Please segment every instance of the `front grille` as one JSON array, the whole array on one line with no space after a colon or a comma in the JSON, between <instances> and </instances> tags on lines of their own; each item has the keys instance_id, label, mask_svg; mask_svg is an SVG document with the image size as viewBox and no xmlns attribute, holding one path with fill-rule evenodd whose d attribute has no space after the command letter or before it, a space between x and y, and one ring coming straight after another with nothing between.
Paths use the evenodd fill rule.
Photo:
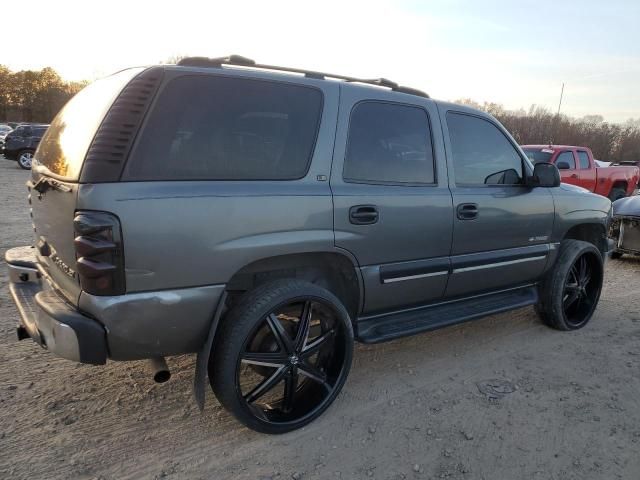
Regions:
<instances>
[{"instance_id":1,"label":"front grille","mask_svg":"<svg viewBox=\"0 0 640 480\"><path fill-rule=\"evenodd\" d=\"M640 219L636 218L622 218L620 222L618 247L624 250L640 251Z\"/></svg>"}]
</instances>

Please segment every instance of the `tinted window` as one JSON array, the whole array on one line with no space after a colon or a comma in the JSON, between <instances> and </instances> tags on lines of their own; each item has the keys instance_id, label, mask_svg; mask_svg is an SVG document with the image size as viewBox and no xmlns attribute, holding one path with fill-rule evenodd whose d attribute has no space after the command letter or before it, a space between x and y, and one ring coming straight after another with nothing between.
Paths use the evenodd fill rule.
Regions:
<instances>
[{"instance_id":1,"label":"tinted window","mask_svg":"<svg viewBox=\"0 0 640 480\"><path fill-rule=\"evenodd\" d=\"M122 89L141 69L129 69L96 81L83 89L71 99L54 119L41 140L35 155L35 164L39 164L44 166L53 173L71 179L77 179L81 169L87 149L92 141L98 127L113 102Z\"/></svg>"},{"instance_id":2,"label":"tinted window","mask_svg":"<svg viewBox=\"0 0 640 480\"><path fill-rule=\"evenodd\" d=\"M523 151L532 162L535 163L549 162L553 154L553 150L524 148Z\"/></svg>"},{"instance_id":3,"label":"tinted window","mask_svg":"<svg viewBox=\"0 0 640 480\"><path fill-rule=\"evenodd\" d=\"M451 143L455 182L459 185L475 185L518 184L522 183L522 160L518 152L503 133L489 121L473 116L463 114L447 113L447 122Z\"/></svg>"},{"instance_id":4,"label":"tinted window","mask_svg":"<svg viewBox=\"0 0 640 480\"><path fill-rule=\"evenodd\" d=\"M569 151L570 152L564 152L560 153L556 159L555 163L558 168L560 169L560 165L561 163L565 163L568 165L568 169L575 169L576 167L574 158L573 153Z\"/></svg>"},{"instance_id":5,"label":"tinted window","mask_svg":"<svg viewBox=\"0 0 640 480\"><path fill-rule=\"evenodd\" d=\"M322 107L322 93L317 89L296 85L236 78L205 76L185 76L174 80L162 91L125 172L124 179L145 180L280 180L301 178L306 174L314 148Z\"/></svg>"},{"instance_id":6,"label":"tinted window","mask_svg":"<svg viewBox=\"0 0 640 480\"><path fill-rule=\"evenodd\" d=\"M346 181L377 183L434 183L434 167L430 128L426 112L421 108L378 102L365 102L357 105L351 115L347 150L343 172L343 176Z\"/></svg>"},{"instance_id":7,"label":"tinted window","mask_svg":"<svg viewBox=\"0 0 640 480\"><path fill-rule=\"evenodd\" d=\"M579 162L582 169L586 169L590 168L590 165L588 156L587 152L583 151L578 151Z\"/></svg>"}]
</instances>

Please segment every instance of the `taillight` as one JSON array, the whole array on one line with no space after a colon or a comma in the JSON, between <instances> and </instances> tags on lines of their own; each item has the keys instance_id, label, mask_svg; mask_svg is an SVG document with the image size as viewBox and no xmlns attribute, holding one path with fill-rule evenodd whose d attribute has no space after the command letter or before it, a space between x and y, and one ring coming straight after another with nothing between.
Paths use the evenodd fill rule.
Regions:
<instances>
[{"instance_id":1,"label":"taillight","mask_svg":"<svg viewBox=\"0 0 640 480\"><path fill-rule=\"evenodd\" d=\"M119 295L125 293L124 257L120 224L117 217L105 212L79 211L74 218L76 265L82 289L92 295Z\"/></svg>"}]
</instances>

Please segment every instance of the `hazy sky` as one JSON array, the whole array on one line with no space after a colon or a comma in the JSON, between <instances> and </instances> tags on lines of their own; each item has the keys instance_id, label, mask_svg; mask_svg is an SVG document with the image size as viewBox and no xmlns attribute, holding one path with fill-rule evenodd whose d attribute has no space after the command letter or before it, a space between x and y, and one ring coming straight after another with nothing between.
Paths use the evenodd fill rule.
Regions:
<instances>
[{"instance_id":1,"label":"hazy sky","mask_svg":"<svg viewBox=\"0 0 640 480\"><path fill-rule=\"evenodd\" d=\"M175 55L223 56L235 52L260 62L307 68L364 77L383 77L427 91L432 97L451 100L462 98L502 103L506 108L527 108L533 103L556 110L562 81L566 83L562 112L575 116L599 113L612 122L640 116L640 0L535 0L517 0L358 2L323 0L311 2L297 1L151 1L29 0L29 21L3 21L3 38L7 39L0 55L0 63L15 69L37 69L51 65L67 79L92 79L129 66L156 63ZM3 5L3 19L25 18L25 5L15 1Z\"/></svg>"}]
</instances>

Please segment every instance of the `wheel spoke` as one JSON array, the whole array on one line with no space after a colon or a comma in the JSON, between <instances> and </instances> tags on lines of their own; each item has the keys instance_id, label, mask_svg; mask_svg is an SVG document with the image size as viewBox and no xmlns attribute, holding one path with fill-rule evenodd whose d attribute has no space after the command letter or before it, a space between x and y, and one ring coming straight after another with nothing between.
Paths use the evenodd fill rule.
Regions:
<instances>
[{"instance_id":1,"label":"wheel spoke","mask_svg":"<svg viewBox=\"0 0 640 480\"><path fill-rule=\"evenodd\" d=\"M567 298L564 299L563 304L565 309L569 308L580 296L579 291L576 289L573 290L567 294Z\"/></svg>"},{"instance_id":2,"label":"wheel spoke","mask_svg":"<svg viewBox=\"0 0 640 480\"><path fill-rule=\"evenodd\" d=\"M271 313L267 318L267 322L281 350L281 352L289 354L294 352L294 346L292 341L289 335L284 328L280 321L275 314Z\"/></svg>"},{"instance_id":3,"label":"wheel spoke","mask_svg":"<svg viewBox=\"0 0 640 480\"><path fill-rule=\"evenodd\" d=\"M298 365L299 373L322 385L329 393L332 388L328 383L325 374L321 371L307 362L304 362Z\"/></svg>"},{"instance_id":4,"label":"wheel spoke","mask_svg":"<svg viewBox=\"0 0 640 480\"><path fill-rule=\"evenodd\" d=\"M256 352L244 352L241 356L241 362L248 364L271 367L277 368L283 366L287 363L287 357L281 352L268 353Z\"/></svg>"},{"instance_id":5,"label":"wheel spoke","mask_svg":"<svg viewBox=\"0 0 640 480\"><path fill-rule=\"evenodd\" d=\"M286 375L287 371L287 366L282 366L277 369L271 376L263 381L255 387L247 394L244 397L249 404L254 402L274 388L282 379Z\"/></svg>"},{"instance_id":6,"label":"wheel spoke","mask_svg":"<svg viewBox=\"0 0 640 480\"><path fill-rule=\"evenodd\" d=\"M579 282L578 278L579 280L578 272L575 264L571 266L570 273L569 273L573 278L574 283L576 284Z\"/></svg>"},{"instance_id":7,"label":"wheel spoke","mask_svg":"<svg viewBox=\"0 0 640 480\"><path fill-rule=\"evenodd\" d=\"M307 358L313 355L319 351L326 343L330 339L334 337L335 331L331 329L315 339L305 347L301 353L302 358Z\"/></svg>"},{"instance_id":8,"label":"wheel spoke","mask_svg":"<svg viewBox=\"0 0 640 480\"><path fill-rule=\"evenodd\" d=\"M580 259L580 272L579 277L580 283L584 284L584 282L586 278L588 270L588 267L586 258L583 255Z\"/></svg>"},{"instance_id":9,"label":"wheel spoke","mask_svg":"<svg viewBox=\"0 0 640 480\"><path fill-rule=\"evenodd\" d=\"M303 306L299 322L298 330L296 336L294 343L295 343L295 349L298 353L304 349L309 334L312 312L312 301L306 301Z\"/></svg>"},{"instance_id":10,"label":"wheel spoke","mask_svg":"<svg viewBox=\"0 0 640 480\"><path fill-rule=\"evenodd\" d=\"M297 388L298 380L298 374L297 367L293 366L290 372L285 378L284 388L283 407L283 411L289 412L293 409L295 394Z\"/></svg>"}]
</instances>

